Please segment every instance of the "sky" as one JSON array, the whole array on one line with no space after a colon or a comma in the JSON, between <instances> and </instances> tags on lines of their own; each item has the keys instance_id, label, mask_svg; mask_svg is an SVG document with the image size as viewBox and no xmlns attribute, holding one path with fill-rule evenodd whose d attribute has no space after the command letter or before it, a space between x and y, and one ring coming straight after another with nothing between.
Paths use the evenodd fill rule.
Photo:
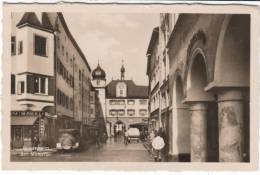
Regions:
<instances>
[{"instance_id":1,"label":"sky","mask_svg":"<svg viewBox=\"0 0 260 175\"><path fill-rule=\"evenodd\" d=\"M106 78L108 84L113 79L120 79L120 70L123 61L126 70L125 75L125 79L132 79L137 85L148 85L148 78L146 74L147 60L146 53L151 36L153 28L159 25L159 14L131 14L127 13L123 14L122 13L98 14L63 13L65 19L69 29L85 56L92 70L94 70L99 62L100 66L105 70L107 76Z\"/></svg>"}]
</instances>

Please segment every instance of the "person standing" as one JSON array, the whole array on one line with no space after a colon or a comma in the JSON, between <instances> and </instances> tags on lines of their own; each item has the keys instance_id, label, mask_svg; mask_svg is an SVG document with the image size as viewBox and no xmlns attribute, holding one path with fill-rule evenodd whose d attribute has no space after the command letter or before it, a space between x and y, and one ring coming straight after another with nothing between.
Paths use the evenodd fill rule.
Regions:
<instances>
[{"instance_id":1,"label":"person standing","mask_svg":"<svg viewBox=\"0 0 260 175\"><path fill-rule=\"evenodd\" d=\"M129 133L128 135L128 130L125 130L124 135L124 142L126 146L129 142L129 137L128 139Z\"/></svg>"},{"instance_id":2,"label":"person standing","mask_svg":"<svg viewBox=\"0 0 260 175\"><path fill-rule=\"evenodd\" d=\"M95 144L97 148L100 148L100 136L99 131L97 128L95 131Z\"/></svg>"},{"instance_id":3,"label":"person standing","mask_svg":"<svg viewBox=\"0 0 260 175\"><path fill-rule=\"evenodd\" d=\"M37 149L39 144L39 140L37 135L35 135L32 141L32 151L37 151Z\"/></svg>"},{"instance_id":4,"label":"person standing","mask_svg":"<svg viewBox=\"0 0 260 175\"><path fill-rule=\"evenodd\" d=\"M162 149L164 148L165 144L165 143L159 132L157 133L155 133L155 137L152 142L152 146L154 150L154 158L155 162L161 162L162 160Z\"/></svg>"}]
</instances>

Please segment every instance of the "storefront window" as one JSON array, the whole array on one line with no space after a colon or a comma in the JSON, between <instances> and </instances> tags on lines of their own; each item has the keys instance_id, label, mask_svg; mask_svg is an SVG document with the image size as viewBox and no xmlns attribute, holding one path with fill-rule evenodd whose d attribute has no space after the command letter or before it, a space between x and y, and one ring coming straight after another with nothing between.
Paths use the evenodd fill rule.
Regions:
<instances>
[{"instance_id":1,"label":"storefront window","mask_svg":"<svg viewBox=\"0 0 260 175\"><path fill-rule=\"evenodd\" d=\"M32 131L31 127L27 126L26 127L25 126L23 130L24 132L24 141L31 141L32 135Z\"/></svg>"}]
</instances>

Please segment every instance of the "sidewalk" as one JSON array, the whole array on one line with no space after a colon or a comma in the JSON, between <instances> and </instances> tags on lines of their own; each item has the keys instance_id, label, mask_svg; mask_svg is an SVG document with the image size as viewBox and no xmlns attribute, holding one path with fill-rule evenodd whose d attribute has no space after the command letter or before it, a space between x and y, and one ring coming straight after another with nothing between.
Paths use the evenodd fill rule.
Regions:
<instances>
[{"instance_id":1,"label":"sidewalk","mask_svg":"<svg viewBox=\"0 0 260 175\"><path fill-rule=\"evenodd\" d=\"M148 141L142 142L143 145L152 157L154 158L154 155L152 149L152 145L148 142L150 141ZM163 155L162 156L162 162L168 162L167 159L167 157Z\"/></svg>"}]
</instances>

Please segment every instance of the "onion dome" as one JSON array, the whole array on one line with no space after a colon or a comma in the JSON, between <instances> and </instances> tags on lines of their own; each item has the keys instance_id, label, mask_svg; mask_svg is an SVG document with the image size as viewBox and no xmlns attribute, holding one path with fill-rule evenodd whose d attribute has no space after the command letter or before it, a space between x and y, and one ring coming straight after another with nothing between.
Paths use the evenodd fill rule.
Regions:
<instances>
[{"instance_id":1,"label":"onion dome","mask_svg":"<svg viewBox=\"0 0 260 175\"><path fill-rule=\"evenodd\" d=\"M106 79L106 75L105 71L101 68L99 64L98 65L93 71L92 74L92 78L95 79Z\"/></svg>"}]
</instances>

